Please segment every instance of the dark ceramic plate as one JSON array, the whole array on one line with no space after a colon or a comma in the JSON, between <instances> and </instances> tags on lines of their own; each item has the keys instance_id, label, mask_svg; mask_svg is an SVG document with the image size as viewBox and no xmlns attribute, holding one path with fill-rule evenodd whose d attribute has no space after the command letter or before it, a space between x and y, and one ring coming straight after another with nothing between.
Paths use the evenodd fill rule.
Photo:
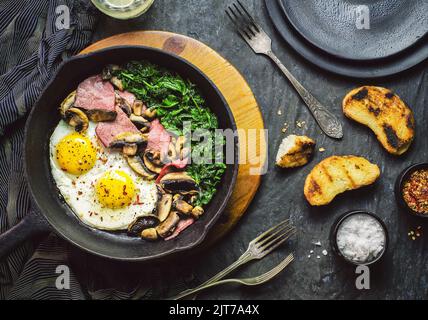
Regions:
<instances>
[{"instance_id":1,"label":"dark ceramic plate","mask_svg":"<svg viewBox=\"0 0 428 320\"><path fill-rule=\"evenodd\" d=\"M57 108L62 100L86 78L101 71L104 66L111 63L119 64L132 60L147 60L177 73L196 84L211 109L219 118L219 128L224 129L236 129L233 116L225 100L217 88L201 71L191 64L177 56L160 50L141 46L125 46L106 49L86 55L74 57L63 64L56 75L44 91L33 109L26 126L25 155L26 172L32 196L43 215L56 232L71 243L85 250L100 256L119 260L140 261L146 261L168 256L193 248L202 242L209 230L220 216L230 197L234 187L238 170L237 153L238 140L234 140L235 156L235 162L228 165L222 181L215 196L206 209L204 216L174 240L168 241L147 242L137 238L130 237L123 233L106 232L90 228L80 222L67 205L61 200L56 187L51 177L50 171L48 147L50 135L60 119Z\"/></svg>"},{"instance_id":2,"label":"dark ceramic plate","mask_svg":"<svg viewBox=\"0 0 428 320\"><path fill-rule=\"evenodd\" d=\"M285 16L281 0L265 0L268 13L276 29L284 40L297 52L310 62L322 69L341 75L356 78L378 78L396 74L411 68L428 58L428 42L425 37L423 40L418 42L410 48L389 58L380 60L361 62L346 59L342 59L331 55L320 49L309 42L297 32Z\"/></svg>"},{"instance_id":3,"label":"dark ceramic plate","mask_svg":"<svg viewBox=\"0 0 428 320\"><path fill-rule=\"evenodd\" d=\"M428 169L428 163L418 163L420 164L415 164L410 166L404 170L403 171L397 178L395 186L395 194L397 202L401 208L402 208L411 214L415 216L418 216L424 218L428 218L428 214L423 214L415 211L410 208L407 204L403 197L402 192L402 191L404 184L408 179L412 173L418 170L424 169Z\"/></svg>"},{"instance_id":4,"label":"dark ceramic plate","mask_svg":"<svg viewBox=\"0 0 428 320\"><path fill-rule=\"evenodd\" d=\"M351 0L304 0L280 0L283 4L282 8L289 21L299 33L303 37L313 45L330 54L344 59L359 60L370 60L386 58L401 52L413 46L428 33L428 0L361 0L357 1ZM361 24L367 21L367 25ZM363 29L366 25L369 29Z\"/></svg>"},{"instance_id":5,"label":"dark ceramic plate","mask_svg":"<svg viewBox=\"0 0 428 320\"><path fill-rule=\"evenodd\" d=\"M384 255L388 248L389 240L387 228L384 222L376 215L372 213L360 210L351 211L346 213L342 215L336 220L331 229L330 234L330 243L333 250L338 256L342 258L348 263L355 265L371 265L376 263L380 261ZM385 245L383 250L381 254L379 255L373 260L367 263L360 263L353 261L349 259L343 255L338 247L337 242L337 234L342 223L349 217L358 214L363 214L371 216L377 220L381 225L384 231L385 235Z\"/></svg>"}]
</instances>

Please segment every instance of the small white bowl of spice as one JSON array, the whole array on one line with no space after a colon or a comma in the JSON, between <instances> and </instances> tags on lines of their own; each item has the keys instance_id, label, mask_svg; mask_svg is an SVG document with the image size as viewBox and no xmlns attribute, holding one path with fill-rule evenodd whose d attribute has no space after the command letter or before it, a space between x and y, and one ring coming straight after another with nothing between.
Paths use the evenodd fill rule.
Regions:
<instances>
[{"instance_id":1,"label":"small white bowl of spice","mask_svg":"<svg viewBox=\"0 0 428 320\"><path fill-rule=\"evenodd\" d=\"M386 227L382 220L372 213L363 211L351 211L341 216L332 227L331 236L330 240L334 251L346 261L355 265L369 265L379 261L383 256L387 249L388 243L388 235Z\"/></svg>"}]
</instances>

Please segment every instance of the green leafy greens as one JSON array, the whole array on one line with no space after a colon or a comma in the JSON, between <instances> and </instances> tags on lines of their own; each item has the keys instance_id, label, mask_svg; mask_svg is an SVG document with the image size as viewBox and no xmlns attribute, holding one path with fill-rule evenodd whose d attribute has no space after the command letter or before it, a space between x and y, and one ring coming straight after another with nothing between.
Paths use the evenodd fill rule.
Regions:
<instances>
[{"instance_id":1,"label":"green leafy greens","mask_svg":"<svg viewBox=\"0 0 428 320\"><path fill-rule=\"evenodd\" d=\"M133 61L128 64L116 74L122 82L126 90L134 94L138 99L143 101L150 109L156 109L159 119L166 130L179 136L186 134L183 130L183 124L188 121L191 125L191 131L202 129L208 130L212 133L209 138L211 141L200 143L192 141L192 151L201 152L207 145L211 147L212 159L216 160L217 155L214 149L215 135L214 130L218 128L218 119L207 107L204 100L193 83L177 75L145 61ZM192 162L186 169L199 186L201 191L195 205L205 205L210 202L225 171L226 165L218 160L210 164Z\"/></svg>"}]
</instances>

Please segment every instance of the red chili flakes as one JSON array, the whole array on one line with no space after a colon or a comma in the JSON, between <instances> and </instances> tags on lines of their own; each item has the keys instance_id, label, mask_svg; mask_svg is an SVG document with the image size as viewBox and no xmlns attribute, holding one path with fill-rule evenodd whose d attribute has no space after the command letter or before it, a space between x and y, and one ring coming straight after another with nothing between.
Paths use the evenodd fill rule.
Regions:
<instances>
[{"instance_id":1,"label":"red chili flakes","mask_svg":"<svg viewBox=\"0 0 428 320\"><path fill-rule=\"evenodd\" d=\"M99 157L99 160L104 164L106 164L108 160L106 157Z\"/></svg>"},{"instance_id":2,"label":"red chili flakes","mask_svg":"<svg viewBox=\"0 0 428 320\"><path fill-rule=\"evenodd\" d=\"M404 184L402 192L403 192L403 197L409 208L418 213L424 214L428 214L428 169L424 169L422 170L418 170L412 173L409 178Z\"/></svg>"},{"instance_id":3,"label":"red chili flakes","mask_svg":"<svg viewBox=\"0 0 428 320\"><path fill-rule=\"evenodd\" d=\"M137 194L136 198L136 202L135 200L134 205L141 205L145 203L143 202L141 202L139 194Z\"/></svg>"}]
</instances>

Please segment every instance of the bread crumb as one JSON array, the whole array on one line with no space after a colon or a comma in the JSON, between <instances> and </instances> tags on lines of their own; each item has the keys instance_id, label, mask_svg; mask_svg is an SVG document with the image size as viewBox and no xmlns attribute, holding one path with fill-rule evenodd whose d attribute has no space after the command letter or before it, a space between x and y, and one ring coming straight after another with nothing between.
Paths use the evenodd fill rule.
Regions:
<instances>
[{"instance_id":1,"label":"bread crumb","mask_svg":"<svg viewBox=\"0 0 428 320\"><path fill-rule=\"evenodd\" d=\"M279 116L282 115L282 111L279 109L277 113Z\"/></svg>"},{"instance_id":2,"label":"bread crumb","mask_svg":"<svg viewBox=\"0 0 428 320\"><path fill-rule=\"evenodd\" d=\"M300 128L302 128L305 124L307 122L303 121L296 121L296 126Z\"/></svg>"},{"instance_id":3,"label":"bread crumb","mask_svg":"<svg viewBox=\"0 0 428 320\"><path fill-rule=\"evenodd\" d=\"M319 147L319 152L324 152L327 150L325 148L321 147L320 149Z\"/></svg>"},{"instance_id":4,"label":"bread crumb","mask_svg":"<svg viewBox=\"0 0 428 320\"><path fill-rule=\"evenodd\" d=\"M281 129L282 133L286 133L287 132L289 127L288 123L284 123L284 127Z\"/></svg>"}]
</instances>

